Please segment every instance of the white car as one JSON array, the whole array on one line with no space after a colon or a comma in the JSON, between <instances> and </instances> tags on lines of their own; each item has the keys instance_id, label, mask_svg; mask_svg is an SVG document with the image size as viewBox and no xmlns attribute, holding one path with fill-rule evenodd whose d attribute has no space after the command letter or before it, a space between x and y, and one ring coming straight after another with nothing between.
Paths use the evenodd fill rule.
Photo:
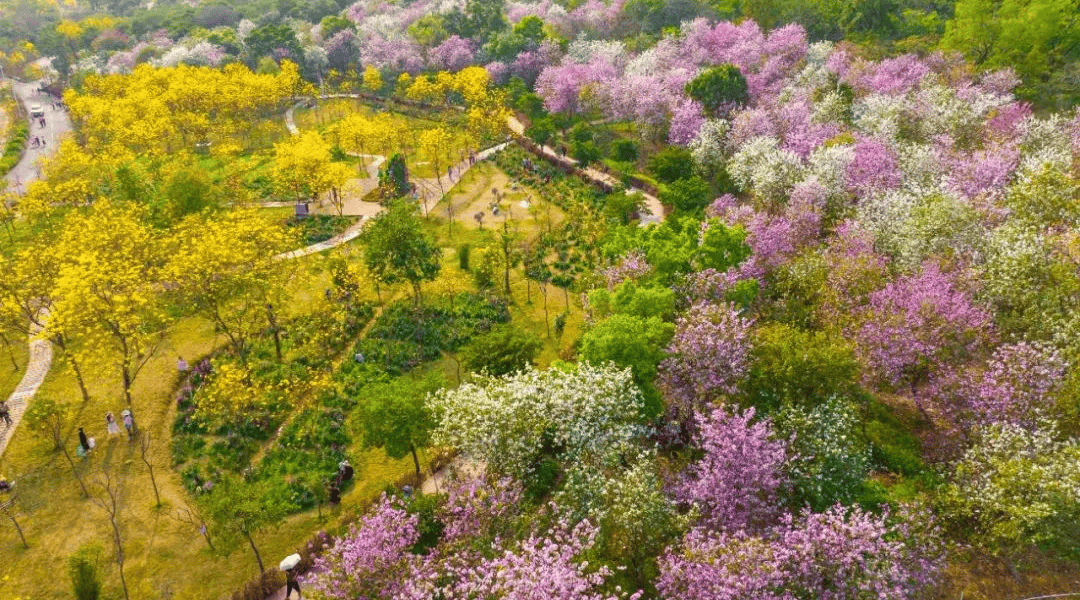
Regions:
<instances>
[{"instance_id":1,"label":"white car","mask_svg":"<svg viewBox=\"0 0 1080 600\"><path fill-rule=\"evenodd\" d=\"M45 117L45 111L41 105L34 104L30 106L30 116L33 118Z\"/></svg>"}]
</instances>

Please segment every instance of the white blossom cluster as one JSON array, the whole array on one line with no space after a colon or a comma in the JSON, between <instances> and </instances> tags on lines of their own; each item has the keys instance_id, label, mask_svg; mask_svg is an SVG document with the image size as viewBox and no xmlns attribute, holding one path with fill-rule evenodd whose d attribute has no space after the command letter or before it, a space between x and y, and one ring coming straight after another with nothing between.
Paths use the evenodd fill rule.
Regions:
<instances>
[{"instance_id":1,"label":"white blossom cluster","mask_svg":"<svg viewBox=\"0 0 1080 600\"><path fill-rule=\"evenodd\" d=\"M453 390L443 389L428 397L428 403L440 423L434 434L435 443L455 447L468 457L486 462L494 472L522 477L530 471L535 460L546 447L576 460L606 455L612 448L619 447L643 433L637 421L643 398L633 382L630 370L609 365L600 367L584 364L570 370L551 369L543 372L531 369L503 377L478 376L476 380Z\"/></svg>"},{"instance_id":2,"label":"white blossom cluster","mask_svg":"<svg viewBox=\"0 0 1080 600\"><path fill-rule=\"evenodd\" d=\"M800 158L793 152L779 148L779 140L773 137L759 136L742 145L732 158L729 165L729 171L732 178L743 190L751 192L765 202L781 202L791 187L801 179L803 169Z\"/></svg>"},{"instance_id":3,"label":"white blossom cluster","mask_svg":"<svg viewBox=\"0 0 1080 600\"><path fill-rule=\"evenodd\" d=\"M627 54L623 43L617 40L607 41L585 39L584 32L579 38L569 44L565 60L569 62L584 64L599 58L613 65L621 65L626 59Z\"/></svg>"},{"instance_id":4,"label":"white blossom cluster","mask_svg":"<svg viewBox=\"0 0 1080 600\"><path fill-rule=\"evenodd\" d=\"M712 119L704 121L695 138L690 142L689 147L696 168L704 177L712 177L719 173L724 166L729 150L726 142L726 138L730 128L729 122L722 119Z\"/></svg>"},{"instance_id":5,"label":"white blossom cluster","mask_svg":"<svg viewBox=\"0 0 1080 600\"><path fill-rule=\"evenodd\" d=\"M883 140L896 140L900 132L900 124L906 103L905 97L880 94L872 94L855 101L853 108L853 113L857 129Z\"/></svg>"}]
</instances>

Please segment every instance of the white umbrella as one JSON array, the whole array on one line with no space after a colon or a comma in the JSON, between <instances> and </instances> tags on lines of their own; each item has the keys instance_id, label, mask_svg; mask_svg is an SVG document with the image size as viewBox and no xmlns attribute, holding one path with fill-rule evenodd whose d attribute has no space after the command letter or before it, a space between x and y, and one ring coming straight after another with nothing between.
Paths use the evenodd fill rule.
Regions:
<instances>
[{"instance_id":1,"label":"white umbrella","mask_svg":"<svg viewBox=\"0 0 1080 600\"><path fill-rule=\"evenodd\" d=\"M280 564L279 567L281 570L286 571L290 570L297 566L301 560L300 554L292 554L283 559Z\"/></svg>"}]
</instances>

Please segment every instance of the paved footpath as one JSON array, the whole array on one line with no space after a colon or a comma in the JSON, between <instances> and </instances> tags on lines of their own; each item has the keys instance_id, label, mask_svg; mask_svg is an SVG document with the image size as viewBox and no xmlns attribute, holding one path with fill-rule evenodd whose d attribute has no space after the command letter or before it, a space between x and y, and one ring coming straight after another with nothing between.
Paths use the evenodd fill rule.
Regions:
<instances>
[{"instance_id":1,"label":"paved footpath","mask_svg":"<svg viewBox=\"0 0 1080 600\"><path fill-rule=\"evenodd\" d=\"M46 125L42 128L36 120L30 125L29 138L38 137L46 141L44 147L32 148L28 142L25 153L20 161L6 177L9 188L18 194L24 193L27 185L40 176L39 159L54 154L61 140L71 129L71 122L64 110L51 108L54 98L38 91L38 82L24 83L10 80L18 97L28 109L31 104L40 104L45 110ZM34 339L41 327L33 326L29 338L29 357L23 378L6 402L13 422L9 425L0 425L0 457L4 453L31 401L44 380L52 364L52 343L46 339ZM47 323L47 313L38 317L38 323Z\"/></svg>"}]
</instances>

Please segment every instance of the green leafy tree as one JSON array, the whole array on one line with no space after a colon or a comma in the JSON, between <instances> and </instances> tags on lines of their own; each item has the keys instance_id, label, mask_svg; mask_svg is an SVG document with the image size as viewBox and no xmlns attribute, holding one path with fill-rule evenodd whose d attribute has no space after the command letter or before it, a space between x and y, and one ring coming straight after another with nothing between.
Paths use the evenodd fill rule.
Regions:
<instances>
[{"instance_id":1,"label":"green leafy tree","mask_svg":"<svg viewBox=\"0 0 1080 600\"><path fill-rule=\"evenodd\" d=\"M675 310L675 292L670 288L657 285L641 285L632 281L625 281L611 291L601 288L589 293L589 305L595 318L604 318L615 313L645 318L658 317L665 321L672 321Z\"/></svg>"},{"instance_id":2,"label":"green leafy tree","mask_svg":"<svg viewBox=\"0 0 1080 600\"><path fill-rule=\"evenodd\" d=\"M380 170L379 175L379 189L383 198L390 200L396 199L404 196L409 193L410 188L408 177L408 173L404 156L399 153L394 153L387 162L385 169Z\"/></svg>"},{"instance_id":3,"label":"green leafy tree","mask_svg":"<svg viewBox=\"0 0 1080 600\"><path fill-rule=\"evenodd\" d=\"M284 49L293 57L297 59L303 56L303 52L294 30L287 25L281 25L267 24L252 31L244 40L249 57L249 61L253 62L262 57L271 55L277 49Z\"/></svg>"},{"instance_id":4,"label":"green leafy tree","mask_svg":"<svg viewBox=\"0 0 1080 600\"><path fill-rule=\"evenodd\" d=\"M442 387L444 382L436 373L420 378L401 377L385 383L378 383L364 387L358 421L363 434L364 447L381 447L389 457L397 459L411 453L417 476L422 475L416 448L428 446L435 423L432 415L425 402L426 395Z\"/></svg>"},{"instance_id":5,"label":"green leafy tree","mask_svg":"<svg viewBox=\"0 0 1080 600\"><path fill-rule=\"evenodd\" d=\"M286 514L286 502L272 494L265 483L250 484L233 477L225 476L213 487L212 491L201 498L205 512L216 526L217 530L224 536L240 537L247 542L255 557L261 572L265 571L262 559L254 538L259 532L277 526Z\"/></svg>"},{"instance_id":6,"label":"green leafy tree","mask_svg":"<svg viewBox=\"0 0 1080 600\"><path fill-rule=\"evenodd\" d=\"M470 371L484 371L493 376L505 375L535 364L534 359L543 347L541 339L531 332L509 324L502 324L494 327L487 333L472 339L462 352L462 364Z\"/></svg>"},{"instance_id":7,"label":"green leafy tree","mask_svg":"<svg viewBox=\"0 0 1080 600\"><path fill-rule=\"evenodd\" d=\"M685 91L689 96L700 103L707 113L714 116L724 112L725 107L744 106L749 102L749 92L746 79L738 68L731 64L724 64L706 70L685 85Z\"/></svg>"},{"instance_id":8,"label":"green leafy tree","mask_svg":"<svg viewBox=\"0 0 1080 600\"><path fill-rule=\"evenodd\" d=\"M664 149L650 157L648 163L648 170L659 180L666 183L671 183L681 179L687 179L693 177L693 160L689 150L672 146Z\"/></svg>"},{"instance_id":9,"label":"green leafy tree","mask_svg":"<svg viewBox=\"0 0 1080 600\"><path fill-rule=\"evenodd\" d=\"M422 301L421 282L435 280L441 268L440 247L423 231L415 213L415 208L399 200L390 203L387 209L372 219L362 232L360 239L365 248L364 259L369 272L382 284L391 285L403 280L412 285L414 301L418 304Z\"/></svg>"},{"instance_id":10,"label":"green leafy tree","mask_svg":"<svg viewBox=\"0 0 1080 600\"><path fill-rule=\"evenodd\" d=\"M665 191L661 193L660 198L664 204L674 206L676 210L685 213L692 213L704 209L714 198L708 183L700 177L694 176L689 178L676 180L668 185Z\"/></svg>"},{"instance_id":11,"label":"green leafy tree","mask_svg":"<svg viewBox=\"0 0 1080 600\"><path fill-rule=\"evenodd\" d=\"M658 317L643 318L625 314L616 314L598 324L582 337L580 355L582 359L594 364L603 364L609 361L620 367L630 367L636 384L643 390L645 398L645 416L654 417L661 413L662 404L653 383L656 377L658 364L665 357L664 350L674 334L674 324L664 322Z\"/></svg>"},{"instance_id":12,"label":"green leafy tree","mask_svg":"<svg viewBox=\"0 0 1080 600\"><path fill-rule=\"evenodd\" d=\"M822 332L810 332L779 324L768 324L756 330L752 349L750 373L742 387L745 403L771 411L787 406L803 406L812 407L832 397L854 399L859 390L858 380L860 368L852 348L839 339L833 338Z\"/></svg>"},{"instance_id":13,"label":"green leafy tree","mask_svg":"<svg viewBox=\"0 0 1080 600\"><path fill-rule=\"evenodd\" d=\"M1030 97L1057 72L1065 70L1070 62L1074 65L1080 57L1080 14L1074 0L960 0L956 3L954 17L946 23L945 34L941 41L941 48L962 52L978 66L989 68L1013 67L1024 82L1021 92ZM1068 94L1075 96L1074 90Z\"/></svg>"},{"instance_id":14,"label":"green leafy tree","mask_svg":"<svg viewBox=\"0 0 1080 600\"><path fill-rule=\"evenodd\" d=\"M538 144L543 145L547 144L554 136L556 132L554 121L549 117L545 117L534 120L524 132L526 136L534 141Z\"/></svg>"}]
</instances>

